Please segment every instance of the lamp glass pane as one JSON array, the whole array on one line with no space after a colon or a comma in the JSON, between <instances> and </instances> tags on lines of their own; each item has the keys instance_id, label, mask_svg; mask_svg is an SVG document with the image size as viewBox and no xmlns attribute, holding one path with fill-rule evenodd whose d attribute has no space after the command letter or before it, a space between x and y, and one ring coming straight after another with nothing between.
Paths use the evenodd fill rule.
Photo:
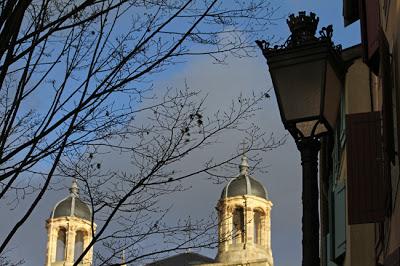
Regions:
<instances>
[{"instance_id":1,"label":"lamp glass pane","mask_svg":"<svg viewBox=\"0 0 400 266\"><path fill-rule=\"evenodd\" d=\"M310 121L300 122L296 124L296 128L302 133L304 137L310 137L312 133L312 130L315 124L318 123L318 120L312 120ZM320 123L321 124L318 124L316 129L314 133L314 136L323 133L327 132L327 129L324 124Z\"/></svg>"},{"instance_id":2,"label":"lamp glass pane","mask_svg":"<svg viewBox=\"0 0 400 266\"><path fill-rule=\"evenodd\" d=\"M324 104L324 111L323 116L328 122L332 129L334 129L336 125L337 116L339 108L340 97L341 89L341 83L338 77L332 67L328 61L326 71L325 95Z\"/></svg>"},{"instance_id":3,"label":"lamp glass pane","mask_svg":"<svg viewBox=\"0 0 400 266\"><path fill-rule=\"evenodd\" d=\"M324 73L324 60L310 61L312 62L299 63L270 70L279 99L280 103L281 112L283 112L286 121L301 119L320 115L321 93L321 86Z\"/></svg>"},{"instance_id":4,"label":"lamp glass pane","mask_svg":"<svg viewBox=\"0 0 400 266\"><path fill-rule=\"evenodd\" d=\"M318 125L314 134L315 135L319 135L319 134L327 132L328 130L324 124L322 123L318 124Z\"/></svg>"}]
</instances>

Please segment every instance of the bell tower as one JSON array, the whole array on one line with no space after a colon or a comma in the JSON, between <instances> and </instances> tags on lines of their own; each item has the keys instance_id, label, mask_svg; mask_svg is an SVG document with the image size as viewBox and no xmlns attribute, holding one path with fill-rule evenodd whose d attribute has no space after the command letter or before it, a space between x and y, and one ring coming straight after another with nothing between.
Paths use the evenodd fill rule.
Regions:
<instances>
[{"instance_id":1,"label":"bell tower","mask_svg":"<svg viewBox=\"0 0 400 266\"><path fill-rule=\"evenodd\" d=\"M218 252L216 258L216 262L230 265L248 263L258 265L273 266L273 259L271 245L271 208L273 204L268 198L267 191L261 183L249 175L249 167L247 157L243 155L239 168L241 173L229 182L222 191L222 194L217 206L219 214L219 243Z\"/></svg>"},{"instance_id":2,"label":"bell tower","mask_svg":"<svg viewBox=\"0 0 400 266\"><path fill-rule=\"evenodd\" d=\"M51 213L50 217L46 222L46 228L48 233L47 252L45 265L48 266L72 266L76 259L81 255L83 251L88 245L92 239L92 209L84 203L79 197L79 189L75 178L70 189L70 195L56 204ZM93 250L91 249L80 264L84 266L91 266ZM96 226L93 222L93 233L95 230Z\"/></svg>"}]
</instances>

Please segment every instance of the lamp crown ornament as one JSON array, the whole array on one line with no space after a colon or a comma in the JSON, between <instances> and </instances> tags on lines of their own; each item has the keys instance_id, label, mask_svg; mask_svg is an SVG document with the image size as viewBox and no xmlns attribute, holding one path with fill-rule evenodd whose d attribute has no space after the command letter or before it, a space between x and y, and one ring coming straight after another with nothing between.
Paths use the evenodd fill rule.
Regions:
<instances>
[{"instance_id":1,"label":"lamp crown ornament","mask_svg":"<svg viewBox=\"0 0 400 266\"><path fill-rule=\"evenodd\" d=\"M318 32L320 36L316 36L316 33L319 21L319 17L315 13L311 12L307 15L306 11L300 11L297 16L294 14L289 15L289 18L286 20L291 33L291 34L284 44L280 45L272 45L268 42L264 40L257 40L256 43L263 52L264 55L267 56L272 53L273 54L277 52L289 49L301 47L308 44L314 45L315 44L323 43L327 44L332 47L332 51L340 54L342 49L341 45L334 45L332 40L333 32L333 26L329 25L321 28L322 29Z\"/></svg>"},{"instance_id":2,"label":"lamp crown ornament","mask_svg":"<svg viewBox=\"0 0 400 266\"><path fill-rule=\"evenodd\" d=\"M297 16L291 14L287 20L287 23L291 32L291 37L290 41L292 46L300 45L305 42L317 39L315 36L319 20L315 13L311 12L308 16L305 11L300 11Z\"/></svg>"}]
</instances>

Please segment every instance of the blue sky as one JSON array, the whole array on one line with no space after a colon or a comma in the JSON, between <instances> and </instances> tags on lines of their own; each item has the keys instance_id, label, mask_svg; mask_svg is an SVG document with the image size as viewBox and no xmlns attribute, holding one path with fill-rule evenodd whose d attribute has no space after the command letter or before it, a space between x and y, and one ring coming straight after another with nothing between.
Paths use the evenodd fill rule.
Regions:
<instances>
[{"instance_id":1,"label":"blue sky","mask_svg":"<svg viewBox=\"0 0 400 266\"><path fill-rule=\"evenodd\" d=\"M287 265L299 265L301 261L301 177L300 159L298 152L293 141L289 138L287 143L282 147L264 155L264 162L269 165L268 173L253 173L266 186L271 200L274 204L272 211L272 249L276 266ZM184 67L180 66L183 70L174 72L171 77L162 82L176 84L185 79L188 84L206 91L210 93L210 98L219 100L211 101L210 106L221 104L221 100L228 95L233 97L243 91L254 89L268 89L271 85L265 60L260 53L259 57L244 59L232 58L227 66L217 66L210 64L209 60L203 58L189 61ZM318 29L331 23L334 28L334 40L336 44L342 44L343 48L350 47L360 43L360 34L359 23L357 22L345 28L342 17L342 1L290 0L274 1L279 5L278 16L286 18L288 14L300 11L315 12L320 18ZM174 206L180 211L173 212L173 216L197 215L201 216L212 211L224 185L212 186L206 182L200 180L192 183L194 189L189 192L178 195ZM264 109L255 117L255 122L267 132L280 136L286 133L281 123L274 95L271 102L267 103ZM284 40L290 35L285 19L276 21L276 25L272 26L265 32L265 36L275 35ZM203 250L202 253L211 257L215 256L215 251ZM225 149L228 150L231 142L225 143ZM233 138L235 146L241 140ZM187 201L188 198L193 200Z\"/></svg>"},{"instance_id":2,"label":"blue sky","mask_svg":"<svg viewBox=\"0 0 400 266\"><path fill-rule=\"evenodd\" d=\"M267 188L270 198L274 205L272 212L272 247L275 265L299 265L301 260L301 171L299 154L293 141L289 138L284 146L264 155L264 163L269 165L267 173L253 173ZM230 58L227 65L213 65L207 58L196 58L179 67L179 71L172 72L168 78L164 78L160 83L173 85L181 84L185 79L189 85L209 93L209 99L208 104L211 108L228 103L230 98L238 95L239 93L258 89L262 90L270 88L271 84L265 60L260 53L258 57L244 59ZM334 28L334 40L336 44L342 44L343 48L349 47L359 43L360 31L358 21L345 29L343 22L341 1L285 0L287 1L274 1L281 6L276 15L286 18L288 14L300 11L314 12L320 17L319 28L332 24ZM224 185L210 185L206 180L191 180L193 190L177 195L174 204L175 210L171 215L171 221L176 217L184 217L190 215L194 217L202 217L213 211ZM281 123L275 98L274 95L254 120L265 132L280 136L287 134ZM276 21L276 25L272 26L265 33L265 37L275 35L284 40L290 35L285 19ZM240 142L240 138L234 137L224 142L223 147L226 152L235 145ZM213 257L216 251L202 250L203 254ZM223 154L219 151L213 151L212 154Z\"/></svg>"},{"instance_id":3,"label":"blue sky","mask_svg":"<svg viewBox=\"0 0 400 266\"><path fill-rule=\"evenodd\" d=\"M299 154L293 142L289 138L287 143L282 147L264 155L264 162L269 165L267 173L254 172L254 175L267 187L270 198L274 205L272 212L272 248L276 266L299 265L301 260L301 171ZM155 81L155 88L170 86L180 87L186 81L190 87L199 89L205 94L209 93L207 105L210 110L215 110L217 106L227 105L230 101L241 93L245 94L254 91L263 91L271 87L266 63L260 52L258 57L241 59L235 58L228 58L227 65L214 65L208 57L194 57L158 76ZM285 19L288 14L300 11L314 12L320 17L319 28L330 24L334 25L334 40L336 44L342 44L344 48L360 43L360 35L358 22L344 29L342 15L342 1L316 0L274 0L275 4L280 6L276 16L284 18L278 21L265 32L265 37L275 35L285 40L289 34ZM44 265L46 239L45 222L53 205L68 194L66 190L51 193L35 212L30 223L21 230L12 245L17 249L18 256L26 257L27 265ZM169 217L172 222L178 217L204 217L210 215L213 211L224 184L216 185L204 179L189 180L192 190L178 194L170 201L174 208ZM279 137L286 134L281 123L274 95L252 122L259 125L268 133L272 133ZM220 145L213 150L197 155L204 159L208 156L222 156L233 151L241 140L239 136L228 136L220 141ZM122 158L118 161L113 158L111 166L123 168L126 164L126 159ZM215 250L201 250L200 252L211 257L215 256ZM10 217L10 222L17 217ZM196 165L194 160L191 166Z\"/></svg>"}]
</instances>

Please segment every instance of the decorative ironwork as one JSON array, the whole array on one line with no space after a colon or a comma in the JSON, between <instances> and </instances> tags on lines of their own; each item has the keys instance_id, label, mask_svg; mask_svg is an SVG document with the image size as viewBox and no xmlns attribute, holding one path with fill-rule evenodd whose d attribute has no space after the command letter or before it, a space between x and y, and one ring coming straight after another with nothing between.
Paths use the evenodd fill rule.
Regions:
<instances>
[{"instance_id":1,"label":"decorative ironwork","mask_svg":"<svg viewBox=\"0 0 400 266\"><path fill-rule=\"evenodd\" d=\"M289 44L291 46L298 46L311 41L315 41L316 39L315 35L319 20L315 13L310 12L310 16L307 16L305 11L301 11L298 16L291 14L287 20L287 23L291 32L291 36Z\"/></svg>"},{"instance_id":2,"label":"decorative ironwork","mask_svg":"<svg viewBox=\"0 0 400 266\"><path fill-rule=\"evenodd\" d=\"M322 38L331 39L333 35L333 26L331 25L326 26L328 27L322 27L322 28L319 32L319 33Z\"/></svg>"},{"instance_id":3,"label":"decorative ironwork","mask_svg":"<svg viewBox=\"0 0 400 266\"><path fill-rule=\"evenodd\" d=\"M305 11L301 11L298 16L291 14L287 20L287 23L290 29L291 34L288 38L283 44L271 46L271 44L264 40L257 40L256 43L263 52L265 54L272 53L280 51L303 46L303 45L319 43L325 42L332 46L332 49L340 55L342 48L340 44L335 46L332 40L333 32L333 26L331 25L322 28L319 32L319 37L315 36L319 20L315 13L311 12L308 16Z\"/></svg>"}]
</instances>

